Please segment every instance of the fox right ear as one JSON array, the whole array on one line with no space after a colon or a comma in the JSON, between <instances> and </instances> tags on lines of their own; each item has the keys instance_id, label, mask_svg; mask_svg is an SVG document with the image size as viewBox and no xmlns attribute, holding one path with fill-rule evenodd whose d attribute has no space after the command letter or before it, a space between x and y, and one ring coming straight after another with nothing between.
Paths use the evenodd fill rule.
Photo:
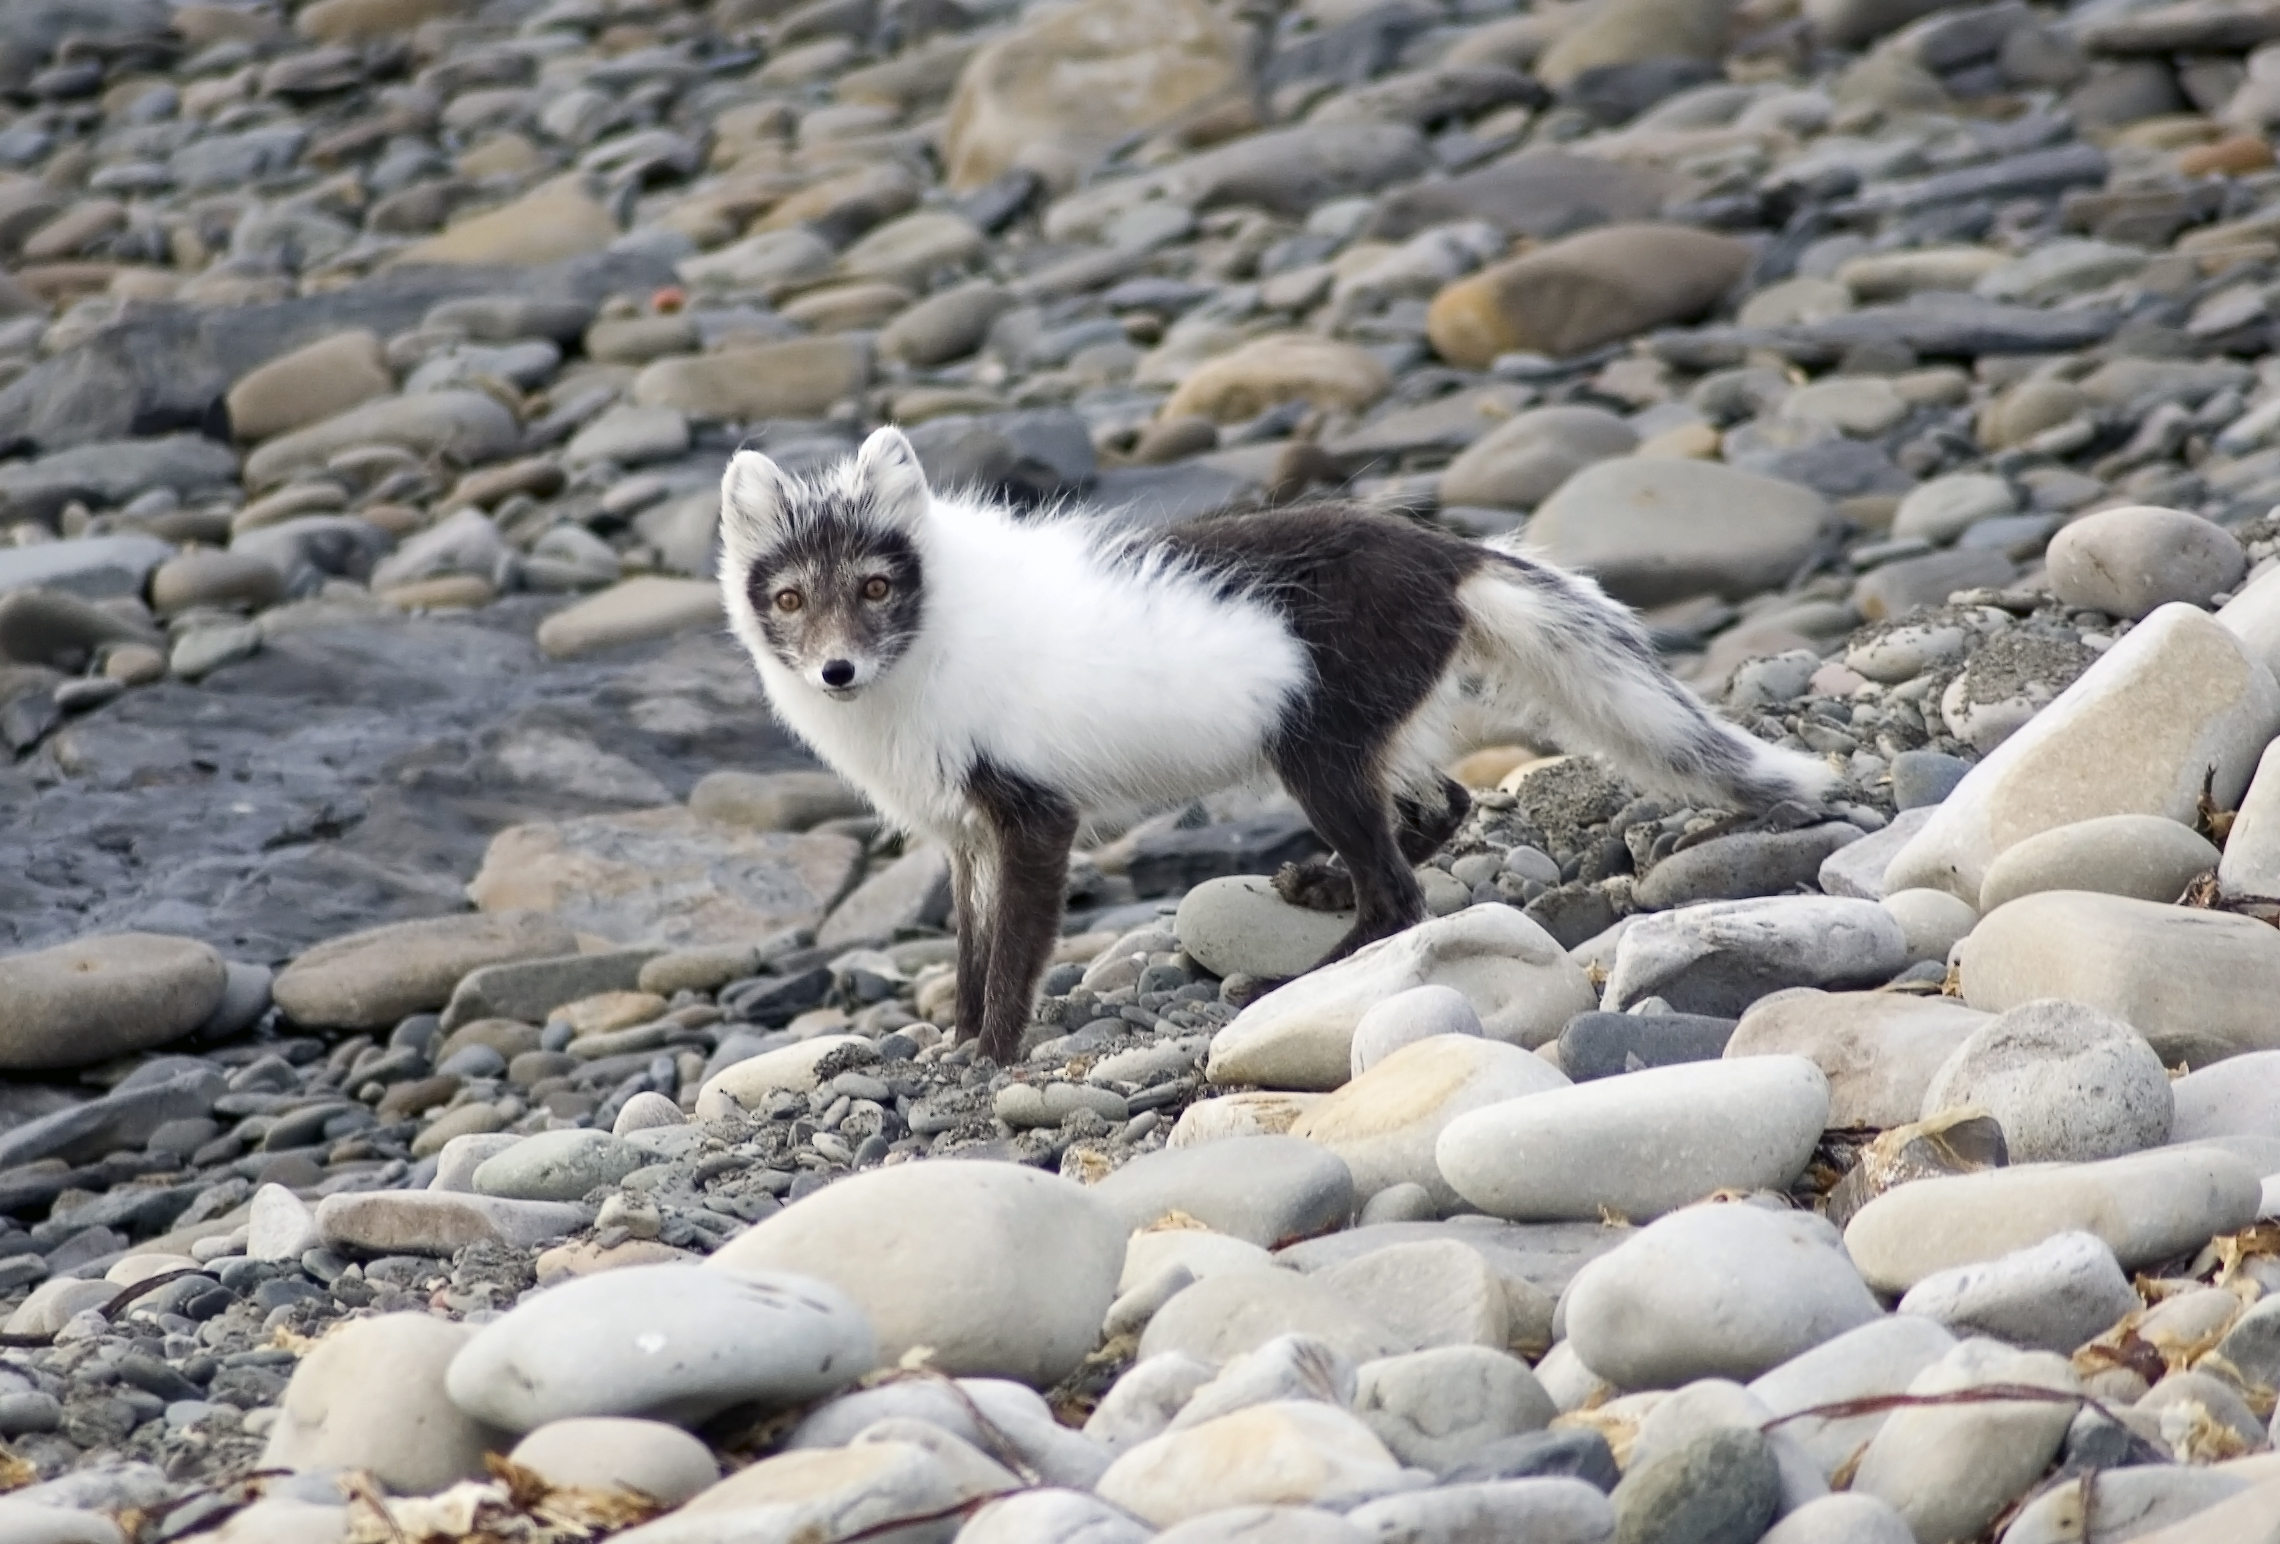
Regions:
<instances>
[{"instance_id":1,"label":"fox right ear","mask_svg":"<svg viewBox=\"0 0 2280 1544\"><path fill-rule=\"evenodd\" d=\"M737 451L724 472L721 490L721 520L724 538L745 547L748 556L765 547L782 528L791 495L790 479L774 461L758 451Z\"/></svg>"}]
</instances>

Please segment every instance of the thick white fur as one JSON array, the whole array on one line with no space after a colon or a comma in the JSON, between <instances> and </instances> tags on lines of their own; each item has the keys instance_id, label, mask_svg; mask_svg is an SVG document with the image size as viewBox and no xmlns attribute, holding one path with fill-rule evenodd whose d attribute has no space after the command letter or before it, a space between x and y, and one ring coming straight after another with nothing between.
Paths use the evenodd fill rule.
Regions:
<instances>
[{"instance_id":1,"label":"thick white fur","mask_svg":"<svg viewBox=\"0 0 2280 1544\"><path fill-rule=\"evenodd\" d=\"M1310 676L1305 654L1270 607L1215 597L1202 581L1174 569L1118 567L1105 552L1097 523L1083 518L1017 520L981 501L930 494L910 530L921 554L924 607L918 636L900 662L851 699L836 701L785 667L768 648L744 586L749 565L766 549L771 511L783 495L782 473L758 453L742 452L724 476L722 588L731 627L754 659L775 712L818 756L871 798L886 818L948 844L968 838L964 779L978 757L1058 791L1094 815L1161 806L1265 775L1264 747L1285 706ZM855 492L872 473L859 461L834 470Z\"/></svg>"},{"instance_id":2,"label":"thick white fur","mask_svg":"<svg viewBox=\"0 0 2280 1544\"><path fill-rule=\"evenodd\" d=\"M1285 710L1312 677L1306 653L1269 605L1215 594L1207 581L1163 563L1135 566L1092 519L1015 518L1000 506L930 492L900 432L882 429L827 477L917 542L925 594L918 635L901 660L851 697L836 699L785 666L768 647L745 584L796 487L762 454L739 452L724 475L722 589L730 625L754 660L776 715L816 753L901 826L954 846L974 846L964 779L979 758L1057 791L1094 816L1162 806L1270 774L1265 749ZM1650 659L1621 648L1613 634L1637 624L1589 580L1548 567L1552 585L1533 588L1491 564L1458 587L1469 625L1453 667L1388 746L1388 785L1432 796L1445 763L1483 721L1605 756L1635 781L1710 802L1731 801L1732 785L1683 774L1689 750L1720 742L1736 747L1759 793L1817 800L1833 779L1827 769L1716 719Z\"/></svg>"}]
</instances>

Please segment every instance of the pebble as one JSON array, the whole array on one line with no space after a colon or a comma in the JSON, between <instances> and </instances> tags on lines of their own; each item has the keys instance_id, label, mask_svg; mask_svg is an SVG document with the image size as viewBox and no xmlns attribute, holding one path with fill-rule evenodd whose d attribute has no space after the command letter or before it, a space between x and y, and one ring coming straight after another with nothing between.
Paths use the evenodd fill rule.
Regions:
<instances>
[{"instance_id":1,"label":"pebble","mask_svg":"<svg viewBox=\"0 0 2280 1544\"><path fill-rule=\"evenodd\" d=\"M1607 981L1604 1007L1620 1011L1654 995L1680 1012L1738 1018L1756 999L1786 987L1862 987L1882 984L1904 966L1908 948L1897 919L1873 902L1840 897L1786 897L1708 902L1643 917L1622 934Z\"/></svg>"},{"instance_id":2,"label":"pebble","mask_svg":"<svg viewBox=\"0 0 2280 1544\"><path fill-rule=\"evenodd\" d=\"M1687 1208L1647 1226L1579 1271L1563 1302L1569 1342L1590 1369L1623 1389L1675 1388L1701 1377L1751 1378L1877 1317L1878 1307L1826 1221L1739 1204Z\"/></svg>"},{"instance_id":3,"label":"pebble","mask_svg":"<svg viewBox=\"0 0 2280 1544\"><path fill-rule=\"evenodd\" d=\"M1615 1076L1644 1068L1718 1059L1737 1026L1733 1020L1689 1014L1592 1012L1579 1015L1564 1028L1558 1043L1560 1068L1577 1082Z\"/></svg>"},{"instance_id":4,"label":"pebble","mask_svg":"<svg viewBox=\"0 0 2280 1544\"><path fill-rule=\"evenodd\" d=\"M2212 1509L2251 1488L2247 1478L2180 1464L2107 1470L2036 1496L2008 1526L2005 1537L2015 1544L2053 1544L2086 1536L2144 1538L2210 1515Z\"/></svg>"},{"instance_id":5,"label":"pebble","mask_svg":"<svg viewBox=\"0 0 2280 1544\"><path fill-rule=\"evenodd\" d=\"M1956 951L1964 1001L1982 1011L2001 1012L2041 998L2064 997L2119 1017L2145 1038L2164 1065L2202 1066L2228 1056L2275 1048L2273 1022L2255 1007L2262 994L2280 988L2280 938L2269 928L2239 916L2075 891L2053 891L2021 897L1985 918Z\"/></svg>"},{"instance_id":6,"label":"pebble","mask_svg":"<svg viewBox=\"0 0 2280 1544\"><path fill-rule=\"evenodd\" d=\"M1976 927L1979 915L1972 907L1946 892L1927 889L1900 890L1882 898L1880 903L1900 924L1911 963L1931 962L1945 964L1957 943Z\"/></svg>"},{"instance_id":7,"label":"pebble","mask_svg":"<svg viewBox=\"0 0 2280 1544\"><path fill-rule=\"evenodd\" d=\"M1912 1315L1882 1316L1788 1360L1750 1383L1747 1391L1777 1416L1798 1417L1806 1410L1904 1391L1914 1377L1952 1349L1956 1339L1932 1319ZM1838 1417L1807 1416L1785 1420L1780 1430L1790 1435L1829 1476L1853 1463L1861 1449L1891 1416L1889 1411L1871 1411L1859 1415Z\"/></svg>"},{"instance_id":8,"label":"pebble","mask_svg":"<svg viewBox=\"0 0 2280 1544\"><path fill-rule=\"evenodd\" d=\"M1148 1322L1138 1347L1142 1359L1177 1353L1211 1364L1223 1363L1284 1336L1299 1335L1322 1341L1351 1361L1361 1362L1419 1349L1374 1315L1315 1279L1271 1266L1218 1272L1181 1289Z\"/></svg>"},{"instance_id":9,"label":"pebble","mask_svg":"<svg viewBox=\"0 0 2280 1544\"><path fill-rule=\"evenodd\" d=\"M967 1448L965 1462L947 1462L926 1445L885 1437L829 1450L806 1450L775 1454L726 1477L672 1513L618 1535L639 1544L693 1544L727 1534L764 1536L763 1528L787 1538L845 1530L849 1516L895 1518L953 1511L1018 1487L1013 1475Z\"/></svg>"},{"instance_id":10,"label":"pebble","mask_svg":"<svg viewBox=\"0 0 2280 1544\"><path fill-rule=\"evenodd\" d=\"M2064 605L2139 619L2165 604L2182 603L2205 608L2216 594L2235 590L2248 564L2238 541L2220 525L2183 511L2152 506L2127 506L2101 510L2072 521L2052 539L2046 557L2053 592Z\"/></svg>"},{"instance_id":11,"label":"pebble","mask_svg":"<svg viewBox=\"0 0 2280 1544\"><path fill-rule=\"evenodd\" d=\"M1367 1426L1346 1411L1314 1401L1272 1401L1154 1438L1121 1454L1099 1480L1100 1497L1161 1529L1227 1507L1250 1505L1349 1505L1402 1486L1402 1468Z\"/></svg>"},{"instance_id":12,"label":"pebble","mask_svg":"<svg viewBox=\"0 0 2280 1544\"><path fill-rule=\"evenodd\" d=\"M1591 1485L1574 1479L1542 1478L1455 1485L1368 1502L1348 1513L1346 1520L1365 1537L1378 1539L1523 1538L1551 1544L1589 1544L1609 1538L1618 1521L1605 1497Z\"/></svg>"},{"instance_id":13,"label":"pebble","mask_svg":"<svg viewBox=\"0 0 2280 1544\"><path fill-rule=\"evenodd\" d=\"M350 1029L386 1028L410 1014L444 1008L461 977L478 968L511 960L573 953L576 937L555 918L527 912L506 912L477 917L453 917L391 924L338 938L301 953L275 978L271 993L284 1012L298 1024Z\"/></svg>"},{"instance_id":14,"label":"pebble","mask_svg":"<svg viewBox=\"0 0 2280 1544\"><path fill-rule=\"evenodd\" d=\"M1639 436L1619 415L1591 406L1542 407L1515 414L1466 447L1449 465L1441 478L1441 497L1450 504L1531 510L1545 501L1582 467L1631 453L1639 445Z\"/></svg>"},{"instance_id":15,"label":"pebble","mask_svg":"<svg viewBox=\"0 0 2280 1544\"><path fill-rule=\"evenodd\" d=\"M69 1070L167 1044L200 1027L222 1002L227 978L223 960L212 948L196 940L143 933L96 935L46 949L0 956L0 1066L12 1071Z\"/></svg>"},{"instance_id":16,"label":"pebble","mask_svg":"<svg viewBox=\"0 0 2280 1544\"><path fill-rule=\"evenodd\" d=\"M690 1425L738 1404L773 1410L800 1405L834 1391L870 1370L876 1360L875 1340L857 1303L824 1281L794 1275L665 1265L633 1266L563 1282L482 1328L452 1360L447 1385L452 1402L472 1417L507 1431L528 1432L577 1417L629 1415Z\"/></svg>"},{"instance_id":17,"label":"pebble","mask_svg":"<svg viewBox=\"0 0 2280 1544\"><path fill-rule=\"evenodd\" d=\"M2178 1144L2231 1136L2254 1136L2269 1133L2273 1110L2280 1109L2280 1050L2241 1054L2192 1071L2170 1084L2174 1113L2170 1139Z\"/></svg>"},{"instance_id":18,"label":"pebble","mask_svg":"<svg viewBox=\"0 0 2280 1544\"><path fill-rule=\"evenodd\" d=\"M616 1417L576 1417L551 1421L527 1433L508 1454L509 1460L556 1486L637 1491L669 1507L685 1502L714 1484L719 1477L717 1463L704 1443L663 1422Z\"/></svg>"},{"instance_id":19,"label":"pebble","mask_svg":"<svg viewBox=\"0 0 2280 1544\"><path fill-rule=\"evenodd\" d=\"M1863 1494L1843 1493L1812 1501L1783 1517L1763 1537L1760 1544L1911 1544L1915 1537L1906 1519L1882 1500Z\"/></svg>"},{"instance_id":20,"label":"pebble","mask_svg":"<svg viewBox=\"0 0 2280 1544\"><path fill-rule=\"evenodd\" d=\"M1898 1312L1923 1315L1961 1336L1982 1335L2024 1348L2068 1354L2142 1305L2104 1240L2085 1232L2067 1232L1987 1262L1936 1272L1920 1280L1903 1295Z\"/></svg>"},{"instance_id":21,"label":"pebble","mask_svg":"<svg viewBox=\"0 0 2280 1544\"><path fill-rule=\"evenodd\" d=\"M2032 1165L1910 1182L1870 1201L1845 1227L1846 1246L1863 1277L1879 1292L1900 1293L1940 1270L1990 1261L2064 1233L2083 1231L2101 1238L2128 1271L2205 1244L2210 1237L2246 1226L2259 1210L2260 1190L2250 1166L2230 1154L2202 1147L2142 1153L2093 1163Z\"/></svg>"},{"instance_id":22,"label":"pebble","mask_svg":"<svg viewBox=\"0 0 2280 1544\"><path fill-rule=\"evenodd\" d=\"M1267 880L1255 876L1233 875L1204 881L1187 892L1173 918L1173 931L1182 949L1204 967L1221 976L1240 973L1278 981L1301 974L1318 963L1351 927L1351 916L1297 908L1282 900Z\"/></svg>"},{"instance_id":23,"label":"pebble","mask_svg":"<svg viewBox=\"0 0 2280 1544\"><path fill-rule=\"evenodd\" d=\"M1634 605L1650 606L1706 592L1739 598L1780 583L1803 561L1825 522L1827 506L1821 495L1802 485L1713 463L1681 459L1631 457L1598 462L1577 472L1540 506L1529 528L1531 539L1554 562L1592 572L1611 594Z\"/></svg>"},{"instance_id":24,"label":"pebble","mask_svg":"<svg viewBox=\"0 0 2280 1544\"><path fill-rule=\"evenodd\" d=\"M2216 869L2220 891L2229 897L2261 897L2280 892L2280 770L2280 759L2268 745L2233 822Z\"/></svg>"},{"instance_id":25,"label":"pebble","mask_svg":"<svg viewBox=\"0 0 2280 1544\"><path fill-rule=\"evenodd\" d=\"M1747 250L1731 238L1668 223L1611 226L1565 238L1451 285L1434 298L1426 329L1439 355L1460 368L1482 369L1500 355L1520 350L1556 356L1580 353L1661 324L1692 319L1708 309L1747 270Z\"/></svg>"},{"instance_id":26,"label":"pebble","mask_svg":"<svg viewBox=\"0 0 2280 1544\"><path fill-rule=\"evenodd\" d=\"M379 1482L398 1494L422 1495L484 1473L483 1457L494 1435L474 1418L463 1415L444 1394L446 1370L473 1334L466 1327L417 1312L387 1314L346 1324L311 1350L296 1366L261 1456L260 1467L297 1472L343 1468L368 1469Z\"/></svg>"},{"instance_id":27,"label":"pebble","mask_svg":"<svg viewBox=\"0 0 2280 1544\"><path fill-rule=\"evenodd\" d=\"M2280 729L2280 687L2267 692L2268 676L2226 629L2190 606L2175 605L2155 611L2096 661L2077 682L1977 765L1889 865L1888 888L1938 887L1977 905L1991 863L2007 849L2042 832L2103 816L2144 813L2191 825L2205 785L2222 807L2236 805L2261 747Z\"/></svg>"},{"instance_id":28,"label":"pebble","mask_svg":"<svg viewBox=\"0 0 2280 1544\"><path fill-rule=\"evenodd\" d=\"M778 1271L817 1277L849 1295L873 1325L881 1361L899 1360L912 1346L932 1347L935 1365L956 1375L1002 1376L1046 1387L1056 1383L1092 1350L1105 1312L1116 1293L1126 1230L1112 1205L1070 1182L1014 1165L969 1163L953 1165L910 1165L857 1174L824 1189L744 1231L711 1258L713 1267L731 1272ZM940 1290L946 1280L961 1284L954 1294Z\"/></svg>"},{"instance_id":29,"label":"pebble","mask_svg":"<svg viewBox=\"0 0 2280 1544\"><path fill-rule=\"evenodd\" d=\"M1365 1201L1396 1184L1422 1186L1440 1211L1455 1207L1458 1198L1435 1162L1436 1143L1450 1124L1468 1112L1569 1085L1567 1078L1537 1055L1500 1042L1462 1034L1442 1034L1403 1046L1297 1117L1289 1135L1323 1146L1343 1161L1351 1176L1353 1194ZM1365 1015L1364 1027L1391 1004L1396 998Z\"/></svg>"},{"instance_id":30,"label":"pebble","mask_svg":"<svg viewBox=\"0 0 2280 1544\"><path fill-rule=\"evenodd\" d=\"M1925 1092L1922 1115L1926 1119L1966 1106L1987 1112L2001 1124L2012 1163L2095 1161L2161 1146L2170 1139L2174 1105L2166 1069L2142 1036L2114 1016L2073 1001L2048 999L2021 1004L1974 1030L1935 1072Z\"/></svg>"},{"instance_id":31,"label":"pebble","mask_svg":"<svg viewBox=\"0 0 2280 1544\"><path fill-rule=\"evenodd\" d=\"M2194 878L2220 868L2218 850L2191 828L2159 816L2123 814L2076 822L2039 833L2005 850L1988 866L1976 904L1984 915L2020 896L2044 891L2067 890L2122 895L2166 905L2176 902Z\"/></svg>"},{"instance_id":32,"label":"pebble","mask_svg":"<svg viewBox=\"0 0 2280 1544\"><path fill-rule=\"evenodd\" d=\"M1572 1014L1596 1005L1584 973L1545 931L1509 906L1479 905L1420 925L1276 989L1250 1004L1213 1039L1206 1075L1216 1084L1248 1083L1273 1088L1324 1090L1340 1087L1351 1073L1353 1034L1364 1012L1396 994L1421 985L1453 985L1467 995L1488 1037L1530 1048L1552 1039Z\"/></svg>"},{"instance_id":33,"label":"pebble","mask_svg":"<svg viewBox=\"0 0 2280 1544\"><path fill-rule=\"evenodd\" d=\"M471 1194L429 1191L344 1193L327 1196L316 1209L316 1221L325 1244L384 1253L451 1255L472 1244L490 1242L526 1247L558 1239L589 1224L591 1216L583 1207L565 1203L504 1199Z\"/></svg>"},{"instance_id":34,"label":"pebble","mask_svg":"<svg viewBox=\"0 0 2280 1544\"><path fill-rule=\"evenodd\" d=\"M1365 1362L1357 1369L1352 1408L1401 1463L1445 1474L1501 1439L1543 1430L1559 1412L1526 1366L1499 1351L1473 1346L1448 1346Z\"/></svg>"},{"instance_id":35,"label":"pebble","mask_svg":"<svg viewBox=\"0 0 2280 1544\"><path fill-rule=\"evenodd\" d=\"M539 647L552 659L571 659L624 645L718 625L722 617L719 587L712 582L645 575L627 579L549 616L538 628Z\"/></svg>"},{"instance_id":36,"label":"pebble","mask_svg":"<svg viewBox=\"0 0 2280 1544\"><path fill-rule=\"evenodd\" d=\"M1917 1407L1895 1411L1869 1443L1854 1474L1852 1491L1881 1499L1900 1512L1919 1539L1969 1537L1984 1529L2038 1479L2062 1443L2076 1407L2072 1400L2036 1401L2013 1400ZM2081 1385L2064 1359L2047 1352L2014 1350L1989 1339L1963 1341L1908 1384L1909 1394L1945 1393L1990 1385L2028 1385L2073 1395Z\"/></svg>"},{"instance_id":37,"label":"pebble","mask_svg":"<svg viewBox=\"0 0 2280 1544\"><path fill-rule=\"evenodd\" d=\"M1215 1142L1140 1156L1088 1189L1089 1196L1113 1213L1126 1234L1145 1229L1177 1214L1216 1232L1266 1248L1341 1227L1352 1214L1357 1193L1353 1173L1336 1149L1291 1135L1232 1136Z\"/></svg>"},{"instance_id":38,"label":"pebble","mask_svg":"<svg viewBox=\"0 0 2280 1544\"><path fill-rule=\"evenodd\" d=\"M1517 1220L1590 1219L1608 1210L1639 1221L1662 1215L1720 1189L1784 1189L1803 1171L1827 1119L1829 1082L1812 1062L1798 1056L1755 1056L1648 1070L1532 1095L1461 1115L1442 1131L1434 1153L1441 1172L1460 1197L1490 1214Z\"/></svg>"},{"instance_id":39,"label":"pebble","mask_svg":"<svg viewBox=\"0 0 2280 1544\"><path fill-rule=\"evenodd\" d=\"M1350 1065L1352 1076L1357 1078L1406 1046L1441 1035L1479 1036L1483 1033L1478 1014L1463 993L1446 986L1425 986L1398 992L1365 1012L1355 1028Z\"/></svg>"},{"instance_id":40,"label":"pebble","mask_svg":"<svg viewBox=\"0 0 2280 1544\"><path fill-rule=\"evenodd\" d=\"M1706 1431L1681 1447L1635 1463L1612 1495L1619 1541L1667 1538L1683 1529L1686 1535L1705 1540L1754 1540L1762 1537L1780 1504L1780 1478L1768 1440L1747 1428L1723 1427Z\"/></svg>"},{"instance_id":41,"label":"pebble","mask_svg":"<svg viewBox=\"0 0 2280 1544\"><path fill-rule=\"evenodd\" d=\"M383 356L380 338L367 328L352 328L312 342L250 370L231 386L224 400L231 431L241 440L254 443L331 418L395 391L395 380Z\"/></svg>"},{"instance_id":42,"label":"pebble","mask_svg":"<svg viewBox=\"0 0 2280 1544\"><path fill-rule=\"evenodd\" d=\"M615 1185L631 1173L653 1161L650 1155L614 1137L597 1131L570 1130L535 1133L483 1161L470 1178L476 1194L532 1202L573 1202L583 1200L591 1191Z\"/></svg>"}]
</instances>

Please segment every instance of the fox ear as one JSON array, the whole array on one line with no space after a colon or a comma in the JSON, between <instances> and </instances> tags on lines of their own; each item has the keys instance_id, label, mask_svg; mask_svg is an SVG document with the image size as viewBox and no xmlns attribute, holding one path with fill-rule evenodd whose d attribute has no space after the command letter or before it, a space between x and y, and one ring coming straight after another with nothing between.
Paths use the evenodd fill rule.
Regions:
<instances>
[{"instance_id":1,"label":"fox ear","mask_svg":"<svg viewBox=\"0 0 2280 1544\"><path fill-rule=\"evenodd\" d=\"M724 541L732 547L741 547L746 558L759 554L781 532L792 491L788 477L774 461L757 451L737 451L724 471L721 490L721 521Z\"/></svg>"},{"instance_id":2,"label":"fox ear","mask_svg":"<svg viewBox=\"0 0 2280 1544\"><path fill-rule=\"evenodd\" d=\"M932 503L926 477L913 447L900 429L890 426L878 429L867 438L856 457L853 474L855 491L876 517L904 531L916 528Z\"/></svg>"}]
</instances>

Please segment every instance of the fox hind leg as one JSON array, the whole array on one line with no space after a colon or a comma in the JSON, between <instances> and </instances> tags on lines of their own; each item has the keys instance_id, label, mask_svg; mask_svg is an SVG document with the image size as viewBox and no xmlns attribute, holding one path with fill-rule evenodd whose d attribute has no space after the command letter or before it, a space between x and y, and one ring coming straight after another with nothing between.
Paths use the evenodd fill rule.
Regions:
<instances>
[{"instance_id":1,"label":"fox hind leg","mask_svg":"<svg viewBox=\"0 0 2280 1544\"><path fill-rule=\"evenodd\" d=\"M1342 858L1352 885L1356 918L1347 935L1318 964L1329 964L1368 944L1417 924L1427 915L1423 893L1397 838L1389 801L1371 770L1352 757L1301 753L1278 758L1281 779L1314 828Z\"/></svg>"},{"instance_id":2,"label":"fox hind leg","mask_svg":"<svg viewBox=\"0 0 2280 1544\"><path fill-rule=\"evenodd\" d=\"M1442 778L1438 803L1406 793L1394 798L1397 844L1403 857L1412 867L1427 860L1456 832L1471 809L1471 795L1456 781ZM1273 877L1274 888L1286 903L1311 910L1338 911L1352 909L1356 903L1354 883L1348 866L1338 857L1316 857L1284 865Z\"/></svg>"}]
</instances>

